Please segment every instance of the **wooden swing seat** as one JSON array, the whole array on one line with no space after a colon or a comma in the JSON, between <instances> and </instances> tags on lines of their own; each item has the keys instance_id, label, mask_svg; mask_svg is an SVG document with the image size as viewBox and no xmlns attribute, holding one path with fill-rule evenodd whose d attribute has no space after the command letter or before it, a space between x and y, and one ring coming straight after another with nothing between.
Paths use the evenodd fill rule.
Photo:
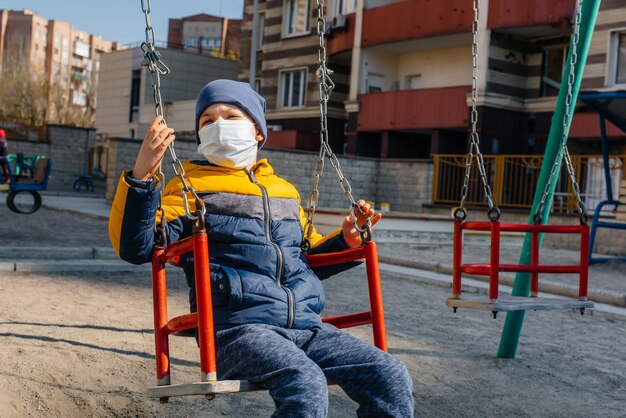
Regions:
<instances>
[{"instance_id":1,"label":"wooden swing seat","mask_svg":"<svg viewBox=\"0 0 626 418\"><path fill-rule=\"evenodd\" d=\"M485 296L465 296L462 298L447 298L446 305L451 308L456 309L460 308L487 311L496 312L503 312L523 310L546 310L569 309L592 309L594 305L591 301L564 299L556 299L532 297L500 297L494 301Z\"/></svg>"},{"instance_id":2,"label":"wooden swing seat","mask_svg":"<svg viewBox=\"0 0 626 418\"><path fill-rule=\"evenodd\" d=\"M219 394L223 394L258 391L267 390L259 386L244 380L223 380L219 381L211 381L158 386L148 387L147 392L149 397L159 398L165 401L170 397L185 396L195 396L199 395L206 396L213 396Z\"/></svg>"}]
</instances>

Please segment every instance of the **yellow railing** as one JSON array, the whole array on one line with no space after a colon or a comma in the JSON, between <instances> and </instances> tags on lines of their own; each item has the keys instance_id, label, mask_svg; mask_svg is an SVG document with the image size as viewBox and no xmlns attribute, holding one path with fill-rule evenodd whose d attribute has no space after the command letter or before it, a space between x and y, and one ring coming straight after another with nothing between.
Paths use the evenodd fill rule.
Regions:
<instances>
[{"instance_id":1,"label":"yellow railing","mask_svg":"<svg viewBox=\"0 0 626 418\"><path fill-rule=\"evenodd\" d=\"M494 204L500 207L529 209L532 205L543 159L543 155L484 155L485 169L488 181L491 187ZM465 155L435 154L434 159L434 169L432 193L432 202L436 204L459 204L465 173ZM606 199L606 193L602 157L598 155L572 155L573 166L583 199L588 209L592 210L599 201ZM553 211L560 213L572 213L576 211L576 197L572 194L571 186L566 168L562 166L554 194ZM486 206L481 179L474 158L466 202L468 206ZM611 156L610 163L614 190L619 190L619 185L623 175L623 170L626 156Z\"/></svg>"}]
</instances>

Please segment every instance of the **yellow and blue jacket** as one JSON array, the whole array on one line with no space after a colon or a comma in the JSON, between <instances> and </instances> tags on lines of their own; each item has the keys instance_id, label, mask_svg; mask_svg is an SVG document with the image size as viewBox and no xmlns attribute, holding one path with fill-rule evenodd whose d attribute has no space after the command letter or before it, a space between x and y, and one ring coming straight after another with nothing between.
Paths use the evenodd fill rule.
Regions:
<instances>
[{"instance_id":1,"label":"yellow and blue jacket","mask_svg":"<svg viewBox=\"0 0 626 418\"><path fill-rule=\"evenodd\" d=\"M305 218L297 190L292 184L277 176L267 160L261 160L250 170L235 170L216 166L204 161L184 162L187 181L206 205L205 224L209 239L211 284L216 330L249 323L260 323L289 328L306 329L320 322L320 313L324 306L324 294L321 282L308 265L301 247ZM186 214L181 193L182 185L179 178L171 180L163 192L162 203L159 182L154 179L144 182L134 179L125 171L120 179L112 207L109 225L110 240L118 255L128 262L139 264L149 261L155 242L154 224L160 219L159 202L163 208L167 223L166 229L167 245L191 235L192 223ZM312 253L323 253L348 248L339 230L324 238L314 230L311 237ZM196 311L193 258L190 252L180 258L190 289L191 312ZM195 212L194 201L190 199L190 212Z\"/></svg>"}]
</instances>

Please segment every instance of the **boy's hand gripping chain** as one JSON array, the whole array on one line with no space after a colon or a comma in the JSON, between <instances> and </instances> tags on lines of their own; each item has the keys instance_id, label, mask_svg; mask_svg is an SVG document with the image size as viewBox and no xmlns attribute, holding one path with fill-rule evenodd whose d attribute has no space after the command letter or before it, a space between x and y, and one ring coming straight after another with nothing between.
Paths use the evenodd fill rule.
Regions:
<instances>
[{"instance_id":1,"label":"boy's hand gripping chain","mask_svg":"<svg viewBox=\"0 0 626 418\"><path fill-rule=\"evenodd\" d=\"M151 5L151 0L141 0L141 5L145 18L146 27L145 30L145 41L140 45L144 55L144 60L142 65L147 66L150 71L151 77L156 116L163 116L163 108L160 87L160 76L169 74L170 70L161 59L161 54L155 49L155 33L150 21ZM185 171L181 161L176 157L173 141L168 147L172 160L172 166L176 175L180 179L182 186L181 194L183 198L186 215L194 222L194 227L198 228L203 227L203 222L199 219L203 219L206 212L204 202L199 197L192 186L187 184L185 177ZM165 214L163 209L160 205L158 210L161 212L161 223L156 226L157 233L157 237L160 241L160 245L165 246L166 242L165 235ZM187 196L187 193L191 194L195 201L196 209L195 213L191 213ZM165 177L159 165L159 171L157 174L161 183L161 199L165 183ZM163 118L162 123L166 123Z\"/></svg>"}]
</instances>

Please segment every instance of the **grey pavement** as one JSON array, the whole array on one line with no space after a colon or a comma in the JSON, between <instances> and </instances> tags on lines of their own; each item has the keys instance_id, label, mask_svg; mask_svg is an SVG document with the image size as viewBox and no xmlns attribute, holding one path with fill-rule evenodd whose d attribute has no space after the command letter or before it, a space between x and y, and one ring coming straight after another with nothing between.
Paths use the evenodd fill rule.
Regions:
<instances>
[{"instance_id":1,"label":"grey pavement","mask_svg":"<svg viewBox=\"0 0 626 418\"><path fill-rule=\"evenodd\" d=\"M47 194L43 196L43 206L48 209L65 211L77 213L94 217L99 219L108 220L110 212L111 205L106 203L105 198L97 196L71 195L61 195Z\"/></svg>"},{"instance_id":2,"label":"grey pavement","mask_svg":"<svg viewBox=\"0 0 626 418\"><path fill-rule=\"evenodd\" d=\"M44 194L43 199L43 208L71 215L92 218L98 225L98 237L85 245L50 246L43 243L39 246L17 244L0 247L0 270L31 272L52 271L81 271L95 269L103 271L148 271L150 266L135 266L118 260L110 246L104 230L111 206L101 197L77 194L67 195ZM452 222L442 217L423 215L395 215L389 212L375 228L375 239L378 244L380 261L385 266L400 266L408 269L414 277L428 282L432 272L451 278L452 252ZM626 263L618 262L608 262L589 266L589 296L594 301L626 308L626 278L624 274ZM578 276L573 275L541 275L539 291L569 297L577 297ZM464 262L487 262L489 244L488 237L483 235L470 235L465 237ZM547 248L541 248L541 264L554 265L577 264L580 255L576 251ZM501 262L517 264L523 238L514 236L503 240L501 248ZM328 233L339 225L343 215L329 209L316 215L316 225L321 233ZM512 286L515 277L513 273L501 273L502 286ZM470 286L478 281L487 281L487 277L464 276L464 285ZM0 208L4 202L4 196L0 193Z\"/></svg>"}]
</instances>

